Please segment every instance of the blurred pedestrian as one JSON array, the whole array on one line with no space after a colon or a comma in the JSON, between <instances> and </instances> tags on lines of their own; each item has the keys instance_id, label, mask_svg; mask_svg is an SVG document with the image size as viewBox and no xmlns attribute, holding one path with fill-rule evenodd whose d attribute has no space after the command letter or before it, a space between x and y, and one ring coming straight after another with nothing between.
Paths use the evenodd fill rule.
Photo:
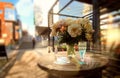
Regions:
<instances>
[{"instance_id":1,"label":"blurred pedestrian","mask_svg":"<svg viewBox=\"0 0 120 78\"><path fill-rule=\"evenodd\" d=\"M32 39L33 47L34 49L36 44L35 38Z\"/></svg>"}]
</instances>

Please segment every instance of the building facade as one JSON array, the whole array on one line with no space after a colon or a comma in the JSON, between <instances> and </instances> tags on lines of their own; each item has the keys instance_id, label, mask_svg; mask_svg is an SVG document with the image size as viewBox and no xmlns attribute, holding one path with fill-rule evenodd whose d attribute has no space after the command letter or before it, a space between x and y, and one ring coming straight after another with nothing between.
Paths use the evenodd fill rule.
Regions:
<instances>
[{"instance_id":1,"label":"building facade","mask_svg":"<svg viewBox=\"0 0 120 78\"><path fill-rule=\"evenodd\" d=\"M7 46L13 42L19 40L20 35L19 31L21 27L20 26L20 22L17 18L17 12L13 4L12 3L4 2L0 2L0 45L4 45Z\"/></svg>"}]
</instances>

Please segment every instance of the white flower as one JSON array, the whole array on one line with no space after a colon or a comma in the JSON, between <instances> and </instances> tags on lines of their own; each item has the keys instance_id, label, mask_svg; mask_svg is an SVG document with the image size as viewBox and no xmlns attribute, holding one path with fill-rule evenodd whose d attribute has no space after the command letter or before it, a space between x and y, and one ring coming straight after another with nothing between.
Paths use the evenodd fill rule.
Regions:
<instances>
[{"instance_id":1,"label":"white flower","mask_svg":"<svg viewBox=\"0 0 120 78\"><path fill-rule=\"evenodd\" d=\"M56 36L57 34L56 30L52 29L52 31L50 35L52 36Z\"/></svg>"},{"instance_id":2,"label":"white flower","mask_svg":"<svg viewBox=\"0 0 120 78\"><path fill-rule=\"evenodd\" d=\"M52 25L51 30L52 30L50 35L52 36L56 36L57 34L56 30L57 28L57 24L56 23Z\"/></svg>"},{"instance_id":3,"label":"white flower","mask_svg":"<svg viewBox=\"0 0 120 78\"><path fill-rule=\"evenodd\" d=\"M77 19L76 22L77 24L81 24L83 19L81 18Z\"/></svg>"},{"instance_id":4,"label":"white flower","mask_svg":"<svg viewBox=\"0 0 120 78\"><path fill-rule=\"evenodd\" d=\"M92 35L88 33L87 32L85 38L86 36L87 40L91 41L92 39Z\"/></svg>"},{"instance_id":5,"label":"white flower","mask_svg":"<svg viewBox=\"0 0 120 78\"><path fill-rule=\"evenodd\" d=\"M78 37L76 36L81 35L81 29L79 25L77 24L73 24L69 26L68 27L68 32L71 37Z\"/></svg>"},{"instance_id":6,"label":"white flower","mask_svg":"<svg viewBox=\"0 0 120 78\"><path fill-rule=\"evenodd\" d=\"M86 32L90 32L90 34L93 30L92 25L89 23L88 23L84 25L84 27L86 30Z\"/></svg>"},{"instance_id":7,"label":"white flower","mask_svg":"<svg viewBox=\"0 0 120 78\"><path fill-rule=\"evenodd\" d=\"M67 25L68 26L69 26L74 23L74 20L71 18L67 18L65 21L65 22Z\"/></svg>"}]
</instances>

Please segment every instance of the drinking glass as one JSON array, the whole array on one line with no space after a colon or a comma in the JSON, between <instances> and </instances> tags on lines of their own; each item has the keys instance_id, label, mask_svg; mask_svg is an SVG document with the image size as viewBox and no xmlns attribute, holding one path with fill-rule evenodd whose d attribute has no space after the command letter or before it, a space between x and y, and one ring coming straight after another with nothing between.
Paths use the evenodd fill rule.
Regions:
<instances>
[{"instance_id":1,"label":"drinking glass","mask_svg":"<svg viewBox=\"0 0 120 78\"><path fill-rule=\"evenodd\" d=\"M87 43L88 42L79 42L78 47L78 49L80 57L80 64L84 64L84 59L86 51Z\"/></svg>"}]
</instances>

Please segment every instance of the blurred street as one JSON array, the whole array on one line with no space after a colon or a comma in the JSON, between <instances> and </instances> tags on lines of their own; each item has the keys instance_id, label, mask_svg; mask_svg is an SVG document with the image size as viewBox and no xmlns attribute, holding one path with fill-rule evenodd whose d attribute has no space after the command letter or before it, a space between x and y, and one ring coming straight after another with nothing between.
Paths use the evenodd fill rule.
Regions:
<instances>
[{"instance_id":1,"label":"blurred street","mask_svg":"<svg viewBox=\"0 0 120 78\"><path fill-rule=\"evenodd\" d=\"M37 65L38 62L40 58L41 55L42 57L42 55L47 53L47 48L39 48L35 49L26 49L16 50L12 50L12 52L9 52L8 55L9 61L0 71L0 78L47 78L47 72L44 71L40 69Z\"/></svg>"}]
</instances>

